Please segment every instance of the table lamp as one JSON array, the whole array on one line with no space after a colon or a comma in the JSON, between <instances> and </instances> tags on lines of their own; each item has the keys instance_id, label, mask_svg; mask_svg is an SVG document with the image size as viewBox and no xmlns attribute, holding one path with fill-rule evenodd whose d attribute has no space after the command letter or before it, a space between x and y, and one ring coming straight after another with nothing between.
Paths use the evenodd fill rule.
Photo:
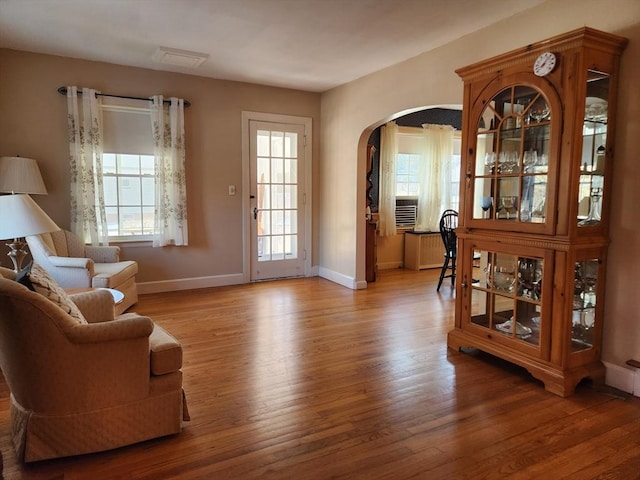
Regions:
<instances>
[{"instance_id":1,"label":"table lamp","mask_svg":"<svg viewBox=\"0 0 640 480\"><path fill-rule=\"evenodd\" d=\"M59 228L27 194L48 194L35 159L21 157L11 157L5 156L0 158L0 192L12 194L0 196L0 240L9 239L14 240L6 245L10 248L8 255L12 261L16 273L20 271L23 259L28 253L25 249L26 243L21 239L25 236L60 230Z\"/></svg>"},{"instance_id":2,"label":"table lamp","mask_svg":"<svg viewBox=\"0 0 640 480\"><path fill-rule=\"evenodd\" d=\"M4 156L0 158L0 192L5 193L48 194L38 167L36 160L19 156L13 157Z\"/></svg>"},{"instance_id":3,"label":"table lamp","mask_svg":"<svg viewBox=\"0 0 640 480\"><path fill-rule=\"evenodd\" d=\"M12 260L16 274L20 271L23 258L28 253L25 249L27 243L20 239L26 236L61 230L27 194L0 195L0 239L13 239L12 243L6 243L10 250L8 255Z\"/></svg>"}]
</instances>

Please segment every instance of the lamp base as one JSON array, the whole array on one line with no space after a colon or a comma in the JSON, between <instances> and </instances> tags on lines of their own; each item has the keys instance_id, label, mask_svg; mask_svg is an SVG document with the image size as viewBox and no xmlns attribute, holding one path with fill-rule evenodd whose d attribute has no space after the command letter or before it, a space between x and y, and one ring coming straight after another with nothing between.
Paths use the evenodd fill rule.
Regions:
<instances>
[{"instance_id":1,"label":"lamp base","mask_svg":"<svg viewBox=\"0 0 640 480\"><path fill-rule=\"evenodd\" d=\"M22 263L25 256L28 255L28 251L24 249L27 245L27 243L20 239L14 239L13 243L6 243L10 250L8 254L13 264L15 273L19 273L22 268Z\"/></svg>"}]
</instances>

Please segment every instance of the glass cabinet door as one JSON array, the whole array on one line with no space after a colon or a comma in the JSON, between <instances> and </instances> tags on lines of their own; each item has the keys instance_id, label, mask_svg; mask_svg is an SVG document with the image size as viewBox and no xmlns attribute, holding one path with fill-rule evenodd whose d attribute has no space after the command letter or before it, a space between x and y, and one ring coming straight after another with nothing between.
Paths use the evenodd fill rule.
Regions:
<instances>
[{"instance_id":1,"label":"glass cabinet door","mask_svg":"<svg viewBox=\"0 0 640 480\"><path fill-rule=\"evenodd\" d=\"M585 100L585 111L582 131L583 135L582 153L580 168L580 179L578 193L578 208L577 223L578 227L595 226L600 224L602 211L602 199L604 192L604 184L608 115L609 81L609 74L589 70L587 77L587 96Z\"/></svg>"},{"instance_id":2,"label":"glass cabinet door","mask_svg":"<svg viewBox=\"0 0 640 480\"><path fill-rule=\"evenodd\" d=\"M538 351L538 355L543 356L545 345L543 323L543 276L547 267L544 254L536 255L507 253L486 249L475 249L476 258L480 258L478 268L473 268L472 275L475 279L471 283L471 312L470 325L474 328L479 327L489 330L493 335L489 337L502 341L514 341Z\"/></svg>"},{"instance_id":3,"label":"glass cabinet door","mask_svg":"<svg viewBox=\"0 0 640 480\"><path fill-rule=\"evenodd\" d=\"M600 273L602 262L600 258L588 258L583 260L576 261L574 265L574 282L572 312L571 343L571 352L577 352L590 349L597 344L598 327L600 322L598 305L600 286Z\"/></svg>"},{"instance_id":4,"label":"glass cabinet door","mask_svg":"<svg viewBox=\"0 0 640 480\"><path fill-rule=\"evenodd\" d=\"M472 219L488 219L507 223L509 229L517 229L517 224L545 223L547 216L548 181L551 134L551 122L553 114L549 103L541 91L529 86L516 85L502 90L487 103L479 119L477 128L473 184Z\"/></svg>"}]
</instances>

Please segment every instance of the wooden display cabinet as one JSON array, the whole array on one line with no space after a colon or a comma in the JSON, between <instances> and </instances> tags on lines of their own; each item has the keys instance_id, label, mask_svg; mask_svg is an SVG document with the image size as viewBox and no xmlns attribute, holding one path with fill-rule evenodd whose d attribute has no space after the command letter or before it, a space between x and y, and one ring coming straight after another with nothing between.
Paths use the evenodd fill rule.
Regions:
<instances>
[{"instance_id":1,"label":"wooden display cabinet","mask_svg":"<svg viewBox=\"0 0 640 480\"><path fill-rule=\"evenodd\" d=\"M570 395L583 378L604 382L604 367L600 360L602 337L609 208L614 146L618 64L627 39L588 28L583 28L456 70L464 82L463 133L457 281L455 328L447 335L450 348L474 347L522 366L544 383L547 390L562 396Z\"/></svg>"}]
</instances>

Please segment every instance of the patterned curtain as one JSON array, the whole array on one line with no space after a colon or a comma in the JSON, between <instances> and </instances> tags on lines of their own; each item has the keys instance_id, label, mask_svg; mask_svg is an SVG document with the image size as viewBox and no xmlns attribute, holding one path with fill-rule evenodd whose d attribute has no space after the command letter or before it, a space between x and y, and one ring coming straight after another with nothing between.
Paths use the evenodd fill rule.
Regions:
<instances>
[{"instance_id":1,"label":"patterned curtain","mask_svg":"<svg viewBox=\"0 0 640 480\"><path fill-rule=\"evenodd\" d=\"M398 130L398 125L394 122L389 122L381 128L380 178L379 218L380 222L380 236L392 236L396 234L396 219L395 215L396 199L396 159L398 148L397 136Z\"/></svg>"},{"instance_id":2,"label":"patterned curtain","mask_svg":"<svg viewBox=\"0 0 640 480\"><path fill-rule=\"evenodd\" d=\"M78 88L70 85L67 89L69 147L70 155L71 219L70 227L72 231L86 242L95 245L108 245L108 234L105 210L104 195L102 176L102 116L100 107L101 101L96 95L97 91L87 88L82 88L82 106L81 111L78 104Z\"/></svg>"},{"instance_id":3,"label":"patterned curtain","mask_svg":"<svg viewBox=\"0 0 640 480\"><path fill-rule=\"evenodd\" d=\"M169 108L165 108L163 96L159 95L152 97L151 116L154 140L156 196L155 221L155 234L153 242L154 247L169 245L182 246L188 246L185 164L184 131L184 101L171 96Z\"/></svg>"},{"instance_id":4,"label":"patterned curtain","mask_svg":"<svg viewBox=\"0 0 640 480\"><path fill-rule=\"evenodd\" d=\"M420 182L418 204L418 215L414 229L422 231L438 231L440 218L443 211L451 207L451 189L452 183L451 172L454 128L449 125L437 125L423 124L423 134L425 141L421 144L424 149L421 153L422 159L420 166L419 178Z\"/></svg>"}]
</instances>

